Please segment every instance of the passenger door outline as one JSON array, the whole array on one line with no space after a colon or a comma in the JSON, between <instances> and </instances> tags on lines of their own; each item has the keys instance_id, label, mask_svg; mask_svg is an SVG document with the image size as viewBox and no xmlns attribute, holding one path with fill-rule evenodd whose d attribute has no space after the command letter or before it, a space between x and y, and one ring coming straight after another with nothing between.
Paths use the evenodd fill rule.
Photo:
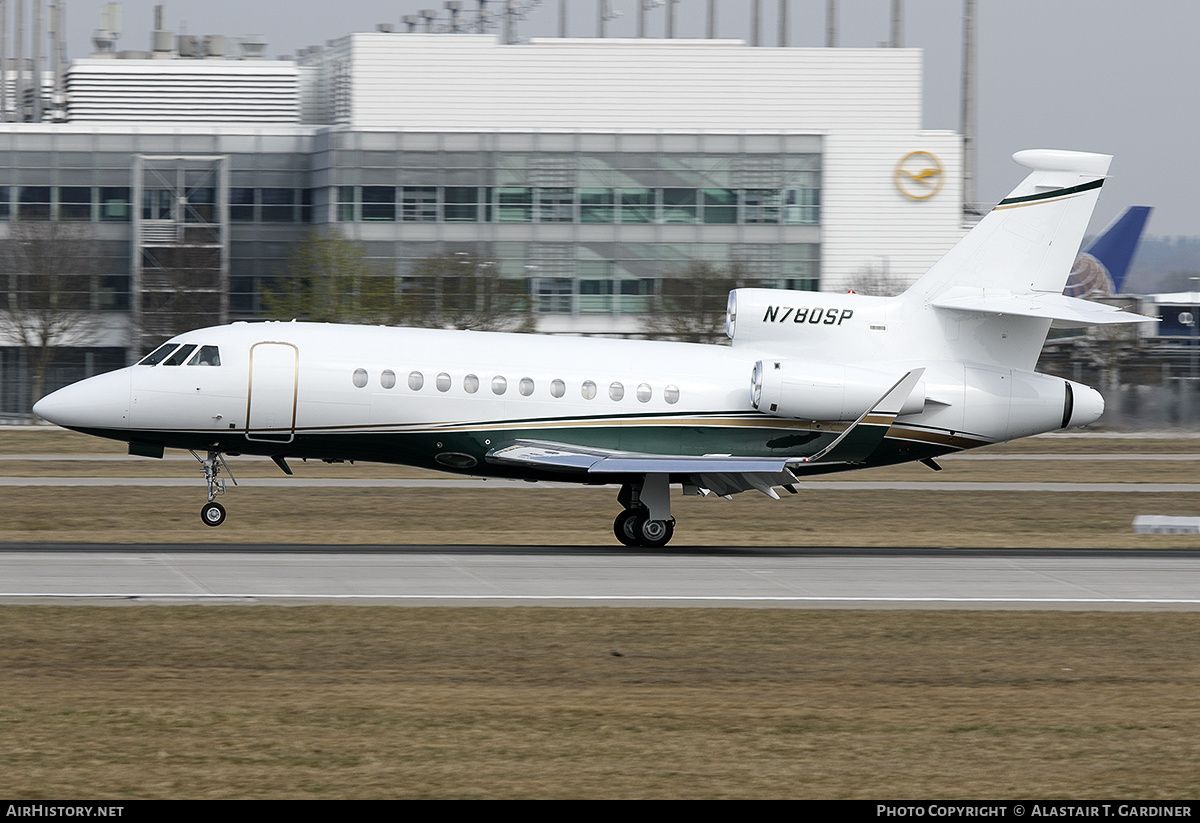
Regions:
<instances>
[{"instance_id":1,"label":"passenger door outline","mask_svg":"<svg viewBox=\"0 0 1200 823\"><path fill-rule=\"evenodd\" d=\"M246 425L245 435L248 440L288 443L294 439L298 389L299 357L298 347L291 343L265 341L251 345L249 356Z\"/></svg>"}]
</instances>

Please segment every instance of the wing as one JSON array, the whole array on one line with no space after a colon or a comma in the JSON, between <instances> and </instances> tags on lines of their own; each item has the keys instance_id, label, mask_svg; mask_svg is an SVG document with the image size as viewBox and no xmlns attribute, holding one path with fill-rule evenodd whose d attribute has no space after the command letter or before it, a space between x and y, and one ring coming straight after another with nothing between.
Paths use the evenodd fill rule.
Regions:
<instances>
[{"instance_id":1,"label":"wing","mask_svg":"<svg viewBox=\"0 0 1200 823\"><path fill-rule=\"evenodd\" d=\"M540 441L521 440L489 452L487 458L489 462L560 472L569 475L586 475L601 479L603 475L644 475L653 474L686 475L690 483L704 492L729 495L750 489L756 489L776 499L775 486L789 486L798 479L786 466L800 462L796 457L740 457L724 455L681 456L623 452Z\"/></svg>"},{"instance_id":2,"label":"wing","mask_svg":"<svg viewBox=\"0 0 1200 823\"><path fill-rule=\"evenodd\" d=\"M882 397L824 448L810 456L759 457L710 454L696 456L634 453L542 441L522 440L492 450L486 457L489 462L585 476L662 474L688 477L686 483L706 493L710 491L725 496L751 489L757 490L775 499L779 499L774 487L783 487L794 494L795 473L807 465L863 462L880 444L905 401L924 373L924 369L914 369L906 374Z\"/></svg>"}]
</instances>

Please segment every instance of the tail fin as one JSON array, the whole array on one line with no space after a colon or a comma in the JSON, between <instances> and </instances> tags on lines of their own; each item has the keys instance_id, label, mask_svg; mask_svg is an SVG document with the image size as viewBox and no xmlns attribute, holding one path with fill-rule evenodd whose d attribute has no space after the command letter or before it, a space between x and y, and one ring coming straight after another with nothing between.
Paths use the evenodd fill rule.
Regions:
<instances>
[{"instance_id":1,"label":"tail fin","mask_svg":"<svg viewBox=\"0 0 1200 823\"><path fill-rule=\"evenodd\" d=\"M1142 319L1114 308L1062 295L1112 157L1105 155L1048 150L1019 151L1013 158L1034 171L907 291L897 299L914 318L924 312L943 334L932 333L923 345L964 361L1026 371L1033 370L1051 325L1079 325L1135 321Z\"/></svg>"},{"instance_id":2,"label":"tail fin","mask_svg":"<svg viewBox=\"0 0 1200 823\"><path fill-rule=\"evenodd\" d=\"M1152 208L1144 206L1134 206L1129 208L1090 245L1076 260L1064 291L1068 296L1079 297L1113 296L1120 293L1132 259Z\"/></svg>"},{"instance_id":3,"label":"tail fin","mask_svg":"<svg viewBox=\"0 0 1200 823\"><path fill-rule=\"evenodd\" d=\"M929 302L952 289L1006 291L1012 294L1062 293L1112 158L1108 155L1051 150L1028 150L1015 153L1012 159L1034 171L988 214L970 232L908 290L905 296Z\"/></svg>"}]
</instances>

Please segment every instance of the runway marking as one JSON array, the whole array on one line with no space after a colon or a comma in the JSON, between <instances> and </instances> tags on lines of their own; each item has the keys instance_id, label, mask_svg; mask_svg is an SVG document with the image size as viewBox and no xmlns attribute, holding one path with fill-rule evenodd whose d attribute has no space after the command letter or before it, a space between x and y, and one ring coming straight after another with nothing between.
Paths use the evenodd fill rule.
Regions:
<instances>
[{"instance_id":1,"label":"runway marking","mask_svg":"<svg viewBox=\"0 0 1200 823\"><path fill-rule=\"evenodd\" d=\"M647 595L530 595L496 594L463 595L449 594L395 594L213 593L74 593L52 592L0 592L0 598L65 598L184 600L210 599L233 600L305 599L338 600L531 601L702 602L793 602L894 603L1031 604L1124 605L1200 605L1200 599L1122 598L945 597L825 596Z\"/></svg>"}]
</instances>

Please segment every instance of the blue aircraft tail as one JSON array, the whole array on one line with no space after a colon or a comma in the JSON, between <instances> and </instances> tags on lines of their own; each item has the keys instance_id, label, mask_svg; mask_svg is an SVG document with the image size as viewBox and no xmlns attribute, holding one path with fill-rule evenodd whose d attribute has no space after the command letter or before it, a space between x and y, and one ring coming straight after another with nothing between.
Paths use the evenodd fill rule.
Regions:
<instances>
[{"instance_id":1,"label":"blue aircraft tail","mask_svg":"<svg viewBox=\"0 0 1200 823\"><path fill-rule=\"evenodd\" d=\"M1092 243L1076 260L1063 293L1073 297L1099 297L1120 294L1124 281L1144 227L1152 208L1144 206L1135 206L1129 208Z\"/></svg>"}]
</instances>

